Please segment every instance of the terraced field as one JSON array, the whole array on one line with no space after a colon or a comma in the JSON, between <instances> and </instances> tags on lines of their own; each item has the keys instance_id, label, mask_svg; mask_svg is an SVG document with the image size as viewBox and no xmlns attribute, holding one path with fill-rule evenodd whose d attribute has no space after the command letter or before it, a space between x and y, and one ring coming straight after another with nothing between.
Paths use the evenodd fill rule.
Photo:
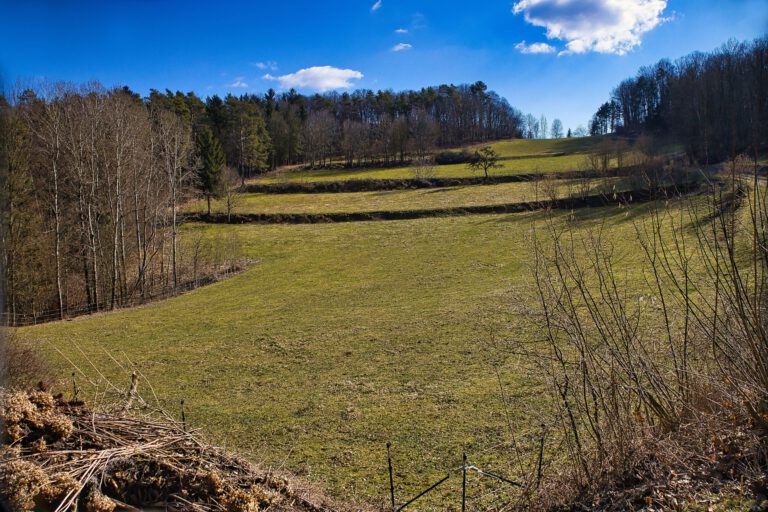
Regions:
<instances>
[{"instance_id":1,"label":"terraced field","mask_svg":"<svg viewBox=\"0 0 768 512\"><path fill-rule=\"evenodd\" d=\"M539 174L581 170L588 168L587 156L600 144L601 138L588 137L569 139L519 140L503 141L490 144L500 156L499 167L490 171L490 176L499 176L519 174ZM412 165L398 167L308 170L304 169L292 169L275 172L253 181L261 183L316 181L329 181L349 179L400 179L413 178L416 171ZM477 172L468 168L466 164L434 166L434 177L447 178L478 176Z\"/></svg>"},{"instance_id":2,"label":"terraced field","mask_svg":"<svg viewBox=\"0 0 768 512\"><path fill-rule=\"evenodd\" d=\"M537 338L524 318L513 314L514 292L528 297L532 229L546 214L534 213L404 221L316 225L187 226L187 231L232 232L243 242L245 253L259 262L251 270L230 279L166 301L133 309L21 329L18 335L45 346L66 377L72 370L53 348L70 358L95 382L99 380L90 363L118 384L129 381L129 359L142 371L169 409L178 411L178 401L185 398L189 422L210 432L216 439L272 466L305 472L338 495L366 499L386 495L384 443L391 439L398 454L398 478L403 492L413 491L458 462L462 449L476 455L475 463L510 472L509 452L491 447L509 442L509 418L520 436L536 428L536 408L541 406L532 376L502 347L491 347L492 338ZM608 208L594 211L584 228L606 221L617 239L626 240L620 259L627 269L635 266L640 258L629 242L635 233L623 210ZM506 409L500 391L498 378L515 402Z\"/></svg>"},{"instance_id":3,"label":"terraced field","mask_svg":"<svg viewBox=\"0 0 768 512\"><path fill-rule=\"evenodd\" d=\"M541 338L524 312L535 303L531 273L533 239L549 219L579 236L599 227L616 245L615 257L628 283L642 284L642 255L637 246L636 223L644 220L649 204L630 208L606 207L566 212L536 212L310 225L233 225L185 224L181 237L233 237L256 265L242 274L169 300L126 310L17 329L17 337L42 347L67 381L75 364L78 384L91 396L110 390L105 379L124 386L135 367L145 377L141 389L148 398L156 395L167 410L179 412L179 400L185 400L187 420L219 442L269 466L298 472L341 498L370 502L380 502L388 493L385 443L392 440L396 459L395 474L400 498L412 495L460 464L462 451L469 453L473 464L513 476L512 435L523 448L534 448L541 414L549 405L541 399L537 377L511 349L509 341L534 341ZM544 181L417 190L324 194L253 194L242 197L236 211L251 213L342 212L479 205L533 200L550 194ZM575 160L577 156L539 157L559 147L556 142L499 142L508 157L539 152L532 158L504 162L546 161L549 157ZM496 483L471 481L472 504L479 510L497 504L507 490ZM443 507L458 490L451 483L424 504ZM558 179L557 195L570 193L577 184ZM602 180L591 187L606 187Z\"/></svg>"},{"instance_id":4,"label":"terraced field","mask_svg":"<svg viewBox=\"0 0 768 512\"><path fill-rule=\"evenodd\" d=\"M264 193L242 194L236 198L232 213L345 213L364 211L431 209L541 201L579 194L588 194L612 191L614 186L621 188L623 180L616 178L606 178L599 180L554 180L438 188L427 189L313 194L272 194ZM185 212L203 212L207 208L204 200L187 205ZM226 201L220 200L212 202L212 213L226 213Z\"/></svg>"}]
</instances>

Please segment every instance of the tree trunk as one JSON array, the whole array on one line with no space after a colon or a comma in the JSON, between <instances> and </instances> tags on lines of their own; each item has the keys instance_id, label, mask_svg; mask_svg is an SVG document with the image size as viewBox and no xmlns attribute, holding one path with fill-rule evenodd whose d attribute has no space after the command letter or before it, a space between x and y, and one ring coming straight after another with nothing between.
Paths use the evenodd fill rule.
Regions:
<instances>
[{"instance_id":1,"label":"tree trunk","mask_svg":"<svg viewBox=\"0 0 768 512\"><path fill-rule=\"evenodd\" d=\"M62 280L61 276L62 272L60 249L61 241L61 224L59 204L58 174L58 170L56 162L58 158L58 135L56 141L56 151L53 164L54 198L54 204L53 208L54 212L55 236L55 251L56 277L57 295L59 311L59 318L64 320L64 306L62 288Z\"/></svg>"}]
</instances>

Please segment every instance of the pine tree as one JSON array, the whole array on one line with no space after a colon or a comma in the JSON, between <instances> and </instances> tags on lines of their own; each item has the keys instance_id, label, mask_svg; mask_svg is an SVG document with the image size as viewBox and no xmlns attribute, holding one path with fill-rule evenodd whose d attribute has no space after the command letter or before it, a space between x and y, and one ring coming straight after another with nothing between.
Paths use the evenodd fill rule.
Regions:
<instances>
[{"instance_id":1,"label":"pine tree","mask_svg":"<svg viewBox=\"0 0 768 512\"><path fill-rule=\"evenodd\" d=\"M224 169L226 162L224 151L219 141L214 136L210 129L204 129L200 135L198 142L198 148L201 162L198 171L198 181L197 185L200 192L207 198L207 204L208 216L211 212L211 198L217 198L221 196L224 186Z\"/></svg>"}]
</instances>

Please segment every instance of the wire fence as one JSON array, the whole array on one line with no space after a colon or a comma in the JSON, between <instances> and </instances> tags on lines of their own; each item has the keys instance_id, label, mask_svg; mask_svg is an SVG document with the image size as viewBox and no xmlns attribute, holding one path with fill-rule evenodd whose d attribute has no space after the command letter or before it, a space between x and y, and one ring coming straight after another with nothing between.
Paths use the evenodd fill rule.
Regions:
<instances>
[{"instance_id":1,"label":"wire fence","mask_svg":"<svg viewBox=\"0 0 768 512\"><path fill-rule=\"evenodd\" d=\"M462 512L466 512L467 502L467 472L473 472L484 478L489 478L511 486L522 488L523 484L494 472L469 464L466 452L462 457L462 465L447 471L446 475L439 480L433 483L414 496L403 502L396 500L392 453L391 452L391 443L387 442L387 453L390 496L390 504L392 512L399 512L411 506L421 499L439 488L452 478L461 475L462 480L461 487L461 508ZM539 467L541 463L539 460Z\"/></svg>"},{"instance_id":2,"label":"wire fence","mask_svg":"<svg viewBox=\"0 0 768 512\"><path fill-rule=\"evenodd\" d=\"M19 327L39 324L57 320L68 319L100 312L109 311L137 306L177 296L200 287L217 282L241 272L250 267L251 262L239 262L220 269L214 273L179 283L176 287L170 286L159 291L128 297L114 303L110 301L103 301L96 304L87 304L67 305L63 312L57 309L24 314L9 312L0 313L0 325L12 327Z\"/></svg>"}]
</instances>

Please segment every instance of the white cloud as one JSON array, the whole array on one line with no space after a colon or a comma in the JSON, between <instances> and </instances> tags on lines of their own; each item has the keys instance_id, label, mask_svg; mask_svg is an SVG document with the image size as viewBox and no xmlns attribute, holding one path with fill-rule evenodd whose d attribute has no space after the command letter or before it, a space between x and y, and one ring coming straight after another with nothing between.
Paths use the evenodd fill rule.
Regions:
<instances>
[{"instance_id":1,"label":"white cloud","mask_svg":"<svg viewBox=\"0 0 768 512\"><path fill-rule=\"evenodd\" d=\"M427 27L426 18L422 13L418 12L413 14L411 22L411 27L414 29L421 29Z\"/></svg>"},{"instance_id":2,"label":"white cloud","mask_svg":"<svg viewBox=\"0 0 768 512\"><path fill-rule=\"evenodd\" d=\"M292 88L310 89L322 92L334 89L349 88L353 86L352 80L358 80L363 78L363 73L350 69L342 69L331 66L314 66L297 71L294 73L278 76L273 76L269 74L264 75L263 79L278 81L281 88L287 89Z\"/></svg>"},{"instance_id":3,"label":"white cloud","mask_svg":"<svg viewBox=\"0 0 768 512\"><path fill-rule=\"evenodd\" d=\"M560 54L586 53L590 51L623 55L641 43L641 36L667 20L661 15L667 6L667 0L518 0L512 9L515 14L523 14L526 21L534 25L546 28L547 38L565 40L567 49Z\"/></svg>"},{"instance_id":4,"label":"white cloud","mask_svg":"<svg viewBox=\"0 0 768 512\"><path fill-rule=\"evenodd\" d=\"M233 82L229 85L229 87L236 88L247 88L248 84L244 81L244 77L236 77Z\"/></svg>"},{"instance_id":5,"label":"white cloud","mask_svg":"<svg viewBox=\"0 0 768 512\"><path fill-rule=\"evenodd\" d=\"M407 34L408 32L408 30L404 28L399 28L394 31L394 32L398 34Z\"/></svg>"},{"instance_id":6,"label":"white cloud","mask_svg":"<svg viewBox=\"0 0 768 512\"><path fill-rule=\"evenodd\" d=\"M273 70L273 71L277 69L277 62L273 61L267 61L263 62L258 62L254 63L254 66L262 70Z\"/></svg>"},{"instance_id":7,"label":"white cloud","mask_svg":"<svg viewBox=\"0 0 768 512\"><path fill-rule=\"evenodd\" d=\"M382 4L382 0L378 0L372 5L370 10L373 12L376 11L381 8Z\"/></svg>"},{"instance_id":8,"label":"white cloud","mask_svg":"<svg viewBox=\"0 0 768 512\"><path fill-rule=\"evenodd\" d=\"M398 52L408 50L412 48L412 45L408 43L399 43L394 46L390 49L394 52Z\"/></svg>"},{"instance_id":9,"label":"white cloud","mask_svg":"<svg viewBox=\"0 0 768 512\"><path fill-rule=\"evenodd\" d=\"M525 39L523 41L515 45L515 49L524 54L545 54L552 53L556 51L555 47L546 43L538 43L526 44Z\"/></svg>"}]
</instances>

